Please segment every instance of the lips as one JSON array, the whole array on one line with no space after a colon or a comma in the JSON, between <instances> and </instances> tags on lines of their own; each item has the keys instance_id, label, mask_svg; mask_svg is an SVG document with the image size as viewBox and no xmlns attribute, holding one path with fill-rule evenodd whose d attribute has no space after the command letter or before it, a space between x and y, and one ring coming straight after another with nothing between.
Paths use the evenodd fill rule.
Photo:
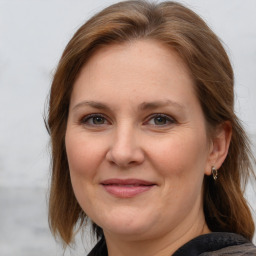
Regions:
<instances>
[{"instance_id":1,"label":"lips","mask_svg":"<svg viewBox=\"0 0 256 256\"><path fill-rule=\"evenodd\" d=\"M143 193L152 189L156 184L148 181L136 179L107 179L109 180L104 180L101 184L107 192L116 197L123 198L130 198L142 193Z\"/></svg>"}]
</instances>

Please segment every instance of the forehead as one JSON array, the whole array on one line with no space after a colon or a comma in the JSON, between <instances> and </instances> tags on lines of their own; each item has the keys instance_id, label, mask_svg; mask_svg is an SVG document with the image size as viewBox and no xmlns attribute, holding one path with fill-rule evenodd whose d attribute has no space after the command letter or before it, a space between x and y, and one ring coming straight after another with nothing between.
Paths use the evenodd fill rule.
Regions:
<instances>
[{"instance_id":1,"label":"forehead","mask_svg":"<svg viewBox=\"0 0 256 256\"><path fill-rule=\"evenodd\" d=\"M191 73L188 67L181 58L174 48L167 45L157 40L151 39L142 39L138 40L134 40L126 42L118 43L102 46L95 51L86 63L82 68L82 70L89 68L99 68L105 65L104 69L109 68L113 69L114 68L118 69L128 67L129 63L134 67L140 67L140 72L142 66L139 64L144 64L143 68L150 68L150 71L162 69L164 64L168 70L169 69L174 68L183 72L187 72L189 76ZM119 65L115 66L115 64L120 64L121 61L123 65L120 67ZM109 61L111 61L112 66L109 66ZM192 75L190 79L193 79Z\"/></svg>"},{"instance_id":2,"label":"forehead","mask_svg":"<svg viewBox=\"0 0 256 256\"><path fill-rule=\"evenodd\" d=\"M103 99L116 96L123 98L135 97L142 100L157 100L158 97L162 98L166 96L178 99L183 97L186 92L191 92L195 97L194 90L194 84L188 68L184 62L174 50L154 40L140 40L125 43L109 45L101 48L95 52L81 70L74 84L71 100L71 104L75 101L81 100L85 97L99 98Z\"/></svg>"}]
</instances>

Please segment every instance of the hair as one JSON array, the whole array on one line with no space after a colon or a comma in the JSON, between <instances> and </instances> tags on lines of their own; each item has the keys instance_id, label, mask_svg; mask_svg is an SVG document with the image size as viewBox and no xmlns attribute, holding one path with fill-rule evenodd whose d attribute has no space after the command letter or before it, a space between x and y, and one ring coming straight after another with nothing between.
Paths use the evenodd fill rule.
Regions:
<instances>
[{"instance_id":1,"label":"hair","mask_svg":"<svg viewBox=\"0 0 256 256\"><path fill-rule=\"evenodd\" d=\"M232 67L228 57L219 39L199 16L189 9L178 3L169 1L160 3L155 3L144 1L135 0L121 2L106 8L94 16L78 29L66 47L57 67L51 86L48 113L48 119L46 125L51 138L52 160L52 167L49 201L49 223L52 233L56 236L60 236L64 244L70 244L73 240L75 229L83 227L86 223L87 217L77 201L72 188L65 146L65 137L70 99L74 83L80 70L88 60L98 49L108 45L149 39L156 40L176 51L186 64L191 72L195 85L196 94L202 108L208 129L213 130L228 120L232 127L232 136L227 157L219 170L218 182L214 182L211 176L205 176L203 187L204 191L203 198L204 212L207 224L211 231L222 231L238 233L251 240L254 233L254 224L249 207L243 195L245 186L250 176L255 177L252 166L253 157L248 139L234 111L234 79ZM98 238L104 236L101 228L94 223L94 230Z\"/></svg>"}]
</instances>

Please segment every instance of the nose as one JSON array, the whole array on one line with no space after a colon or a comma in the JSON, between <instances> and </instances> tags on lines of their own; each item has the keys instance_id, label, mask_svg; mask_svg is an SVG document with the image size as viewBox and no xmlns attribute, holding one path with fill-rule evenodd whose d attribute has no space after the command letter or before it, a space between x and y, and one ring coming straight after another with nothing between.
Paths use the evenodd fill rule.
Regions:
<instances>
[{"instance_id":1,"label":"nose","mask_svg":"<svg viewBox=\"0 0 256 256\"><path fill-rule=\"evenodd\" d=\"M141 164L144 160L145 156L143 151L138 132L135 131L135 129L127 126L123 126L116 129L115 133L111 142L110 145L109 149L106 155L106 159L111 163L123 168L127 168Z\"/></svg>"}]
</instances>

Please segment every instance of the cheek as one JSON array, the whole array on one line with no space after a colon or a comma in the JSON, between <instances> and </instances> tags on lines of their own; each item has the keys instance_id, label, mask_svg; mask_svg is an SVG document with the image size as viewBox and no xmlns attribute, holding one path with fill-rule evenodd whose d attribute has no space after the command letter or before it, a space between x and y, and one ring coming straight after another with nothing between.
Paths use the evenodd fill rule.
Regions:
<instances>
[{"instance_id":1,"label":"cheek","mask_svg":"<svg viewBox=\"0 0 256 256\"><path fill-rule=\"evenodd\" d=\"M154 156L155 161L155 168L162 171L164 176L171 176L175 175L180 176L185 176L189 179L194 175L199 175L203 176L204 170L206 164L207 158L207 149L206 136L199 136L193 133L181 133L170 136L158 142L157 150L153 152L151 151ZM157 147L152 145L151 150Z\"/></svg>"},{"instance_id":2,"label":"cheek","mask_svg":"<svg viewBox=\"0 0 256 256\"><path fill-rule=\"evenodd\" d=\"M65 141L66 143L66 148L68 159L69 166L71 175L88 176L93 175L95 170L100 163L100 160L103 156L103 152L102 145L94 141L96 143L91 143L89 138L80 134L75 134L67 133Z\"/></svg>"},{"instance_id":3,"label":"cheek","mask_svg":"<svg viewBox=\"0 0 256 256\"><path fill-rule=\"evenodd\" d=\"M69 167L72 186L77 200L83 210L86 214L90 215L90 210L94 202L95 194L95 186L97 186L97 171L98 167L101 163L102 155L102 150L99 150L101 145L97 143L91 143L91 139L81 133L75 133L67 132L65 140Z\"/></svg>"},{"instance_id":4,"label":"cheek","mask_svg":"<svg viewBox=\"0 0 256 256\"><path fill-rule=\"evenodd\" d=\"M207 156L206 140L204 140L202 136L200 141L197 137L191 134L191 136L176 136L159 144L158 151L155 151L155 158L154 167L162 177L163 187L162 196L169 207L163 209L163 211L186 213L191 209L195 203L199 204L201 199L202 185L204 176L204 172Z\"/></svg>"}]
</instances>

